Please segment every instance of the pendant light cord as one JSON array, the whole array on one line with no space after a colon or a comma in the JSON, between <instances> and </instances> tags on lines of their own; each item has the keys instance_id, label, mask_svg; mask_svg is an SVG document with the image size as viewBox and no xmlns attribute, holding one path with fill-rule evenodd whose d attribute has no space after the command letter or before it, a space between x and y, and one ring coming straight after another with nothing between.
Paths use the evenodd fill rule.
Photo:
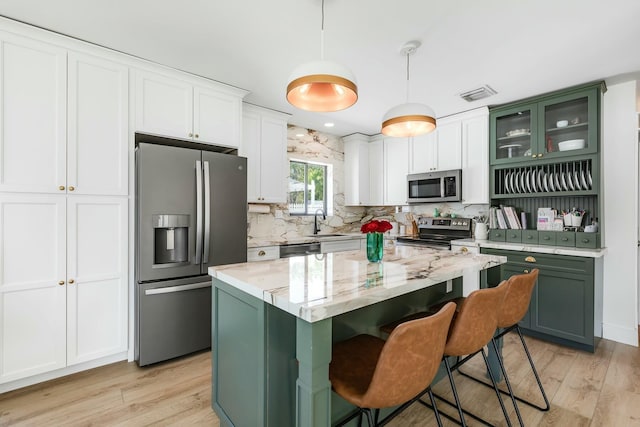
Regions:
<instances>
[{"instance_id":1,"label":"pendant light cord","mask_svg":"<svg viewBox=\"0 0 640 427\"><path fill-rule=\"evenodd\" d=\"M406 101L408 104L409 100L409 87L410 77L409 73L410 65L410 57L411 53L409 50L406 55L407 59L406 72L407 79L406 88Z\"/></svg>"},{"instance_id":2,"label":"pendant light cord","mask_svg":"<svg viewBox=\"0 0 640 427\"><path fill-rule=\"evenodd\" d=\"M324 18L325 20L324 13L324 0L322 0L321 5L321 49L320 56L321 60L324 60Z\"/></svg>"}]
</instances>

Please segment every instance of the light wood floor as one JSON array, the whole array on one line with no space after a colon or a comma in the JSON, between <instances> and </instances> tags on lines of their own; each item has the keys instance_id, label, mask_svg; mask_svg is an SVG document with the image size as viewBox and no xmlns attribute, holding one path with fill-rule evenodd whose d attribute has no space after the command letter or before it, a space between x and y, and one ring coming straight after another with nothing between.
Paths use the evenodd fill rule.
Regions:
<instances>
[{"instance_id":1,"label":"light wood floor","mask_svg":"<svg viewBox=\"0 0 640 427\"><path fill-rule=\"evenodd\" d=\"M210 352L202 353L142 369L132 363L121 362L0 395L0 426L63 426L118 425L127 426L164 425L187 426L194 425L219 426L219 421L210 407ZM521 404L520 408L527 426L640 426L640 349L630 346L602 340L594 354L569 349L526 337L552 407L548 413L543 413ZM456 374L456 381L464 408L481 415L497 425L505 425L496 397L491 390ZM504 352L508 371L517 393L541 402L541 398L535 393L535 381L528 371L528 364L514 334L505 338ZM391 422L390 426L430 426L435 424L431 410L415 403L399 417ZM451 396L446 378L433 387L437 393ZM476 357L466 370L482 374L482 358ZM451 409L440 403L439 409L452 413ZM517 426L512 406L507 402L513 420ZM452 422L445 420L445 425L452 426Z\"/></svg>"}]
</instances>

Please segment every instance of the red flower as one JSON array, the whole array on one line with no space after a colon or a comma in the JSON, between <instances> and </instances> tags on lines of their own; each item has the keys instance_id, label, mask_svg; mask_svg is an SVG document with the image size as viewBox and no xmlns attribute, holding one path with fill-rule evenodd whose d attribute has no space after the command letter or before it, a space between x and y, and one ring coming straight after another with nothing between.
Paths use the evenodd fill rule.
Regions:
<instances>
[{"instance_id":1,"label":"red flower","mask_svg":"<svg viewBox=\"0 0 640 427\"><path fill-rule=\"evenodd\" d=\"M392 229L391 223L385 220L380 221L376 220L371 220L361 226L361 233L368 233L379 232L383 233Z\"/></svg>"}]
</instances>

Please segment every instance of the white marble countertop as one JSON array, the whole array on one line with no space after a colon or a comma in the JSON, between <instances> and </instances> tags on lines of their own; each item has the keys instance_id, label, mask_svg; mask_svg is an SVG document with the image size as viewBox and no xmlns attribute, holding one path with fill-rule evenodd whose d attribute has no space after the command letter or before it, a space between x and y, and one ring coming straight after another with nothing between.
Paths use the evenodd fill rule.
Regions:
<instances>
[{"instance_id":1,"label":"white marble countertop","mask_svg":"<svg viewBox=\"0 0 640 427\"><path fill-rule=\"evenodd\" d=\"M516 251L564 255L586 257L596 258L603 257L607 252L606 248L596 249L568 247L536 245L521 243L511 243L486 240L464 239L451 241L451 245L510 250Z\"/></svg>"},{"instance_id":2,"label":"white marble countertop","mask_svg":"<svg viewBox=\"0 0 640 427\"><path fill-rule=\"evenodd\" d=\"M308 322L315 322L446 281L464 275L506 263L506 257L457 253L409 246L393 246L386 248L382 263L368 263L364 251L352 251L303 256L251 263L244 263L210 267L209 274L246 293L254 296ZM474 289L465 289L463 283L463 295Z\"/></svg>"},{"instance_id":3,"label":"white marble countertop","mask_svg":"<svg viewBox=\"0 0 640 427\"><path fill-rule=\"evenodd\" d=\"M340 235L326 235L320 234L312 236L279 237L267 238L252 238L248 239L247 248L253 248L271 246L278 246L286 244L311 243L325 241L334 241L356 239L364 239L366 235L357 231L356 233L337 233Z\"/></svg>"}]
</instances>

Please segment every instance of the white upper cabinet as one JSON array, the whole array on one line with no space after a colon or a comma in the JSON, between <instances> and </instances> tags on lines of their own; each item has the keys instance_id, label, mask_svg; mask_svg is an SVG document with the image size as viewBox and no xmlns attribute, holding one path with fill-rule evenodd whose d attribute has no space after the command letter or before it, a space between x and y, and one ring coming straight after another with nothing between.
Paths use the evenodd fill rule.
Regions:
<instances>
[{"instance_id":1,"label":"white upper cabinet","mask_svg":"<svg viewBox=\"0 0 640 427\"><path fill-rule=\"evenodd\" d=\"M408 187L407 182L409 151L409 143L408 138L384 138L383 143L384 151L383 155L384 159L384 205L406 205L408 197Z\"/></svg>"},{"instance_id":2,"label":"white upper cabinet","mask_svg":"<svg viewBox=\"0 0 640 427\"><path fill-rule=\"evenodd\" d=\"M48 193L59 192L58 185L66 186L66 139L67 67L66 50L41 42L0 32L0 191L19 192L23 191Z\"/></svg>"},{"instance_id":3,"label":"white upper cabinet","mask_svg":"<svg viewBox=\"0 0 640 427\"><path fill-rule=\"evenodd\" d=\"M489 143L488 129L489 113L487 107L473 111L476 115L465 118L462 122L462 204L489 204Z\"/></svg>"},{"instance_id":4,"label":"white upper cabinet","mask_svg":"<svg viewBox=\"0 0 640 427\"><path fill-rule=\"evenodd\" d=\"M263 108L245 104L243 114L243 140L239 151L240 155L247 157L247 202L268 203L285 203L287 191L287 178L289 174L289 169L287 161L287 123L288 115Z\"/></svg>"},{"instance_id":5,"label":"white upper cabinet","mask_svg":"<svg viewBox=\"0 0 640 427\"><path fill-rule=\"evenodd\" d=\"M377 136L370 141L369 148L369 206L380 206L384 204L385 180L386 172L384 158L384 146L382 136Z\"/></svg>"},{"instance_id":6,"label":"white upper cabinet","mask_svg":"<svg viewBox=\"0 0 640 427\"><path fill-rule=\"evenodd\" d=\"M196 84L178 77L169 76L140 70L136 70L136 101L135 124L136 131L158 135L192 140L197 142L238 148L240 144L241 134L242 99L246 92L242 90L215 84Z\"/></svg>"},{"instance_id":7,"label":"white upper cabinet","mask_svg":"<svg viewBox=\"0 0 640 427\"><path fill-rule=\"evenodd\" d=\"M68 73L69 77L68 96L67 177L66 183L68 191L78 194L111 195L126 195L128 191L128 122L129 118L128 105L128 67L92 56L69 52Z\"/></svg>"},{"instance_id":8,"label":"white upper cabinet","mask_svg":"<svg viewBox=\"0 0 640 427\"><path fill-rule=\"evenodd\" d=\"M421 173L445 170L461 169L461 136L462 132L460 122L446 120L438 120L436 130L430 133L410 138L409 144L410 148L409 156L410 162L409 173Z\"/></svg>"},{"instance_id":9,"label":"white upper cabinet","mask_svg":"<svg viewBox=\"0 0 640 427\"><path fill-rule=\"evenodd\" d=\"M354 206L369 205L370 197L370 189L369 142L369 137L361 134L354 134L343 138L344 146L344 186L345 205L350 206Z\"/></svg>"}]
</instances>

